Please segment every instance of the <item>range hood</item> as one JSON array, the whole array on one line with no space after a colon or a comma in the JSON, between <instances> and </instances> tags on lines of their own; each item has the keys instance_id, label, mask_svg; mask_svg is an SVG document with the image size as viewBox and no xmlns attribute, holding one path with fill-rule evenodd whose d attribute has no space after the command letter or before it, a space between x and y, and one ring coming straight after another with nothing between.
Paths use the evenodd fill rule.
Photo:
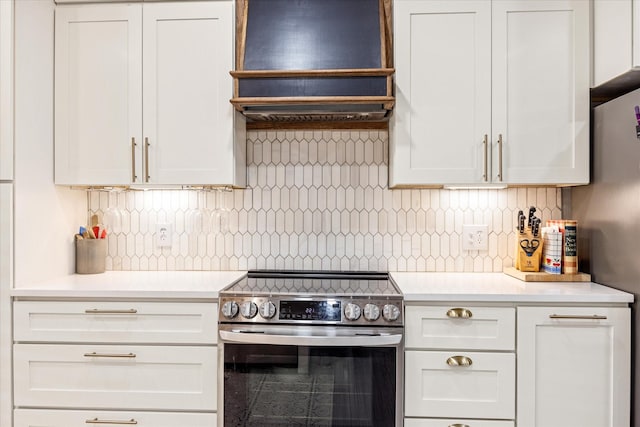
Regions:
<instances>
[{"instance_id":1,"label":"range hood","mask_svg":"<svg viewBox=\"0 0 640 427\"><path fill-rule=\"evenodd\" d=\"M249 122L386 121L394 105L391 26L391 0L236 0L237 24L236 51L236 70L230 72L234 80L234 97L230 100L236 109L244 114Z\"/></svg>"}]
</instances>

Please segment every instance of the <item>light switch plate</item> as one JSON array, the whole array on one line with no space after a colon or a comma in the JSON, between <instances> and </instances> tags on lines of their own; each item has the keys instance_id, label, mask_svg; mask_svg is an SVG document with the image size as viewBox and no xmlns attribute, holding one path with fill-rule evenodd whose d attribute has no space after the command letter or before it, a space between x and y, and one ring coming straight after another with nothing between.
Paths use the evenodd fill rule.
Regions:
<instances>
[{"instance_id":1,"label":"light switch plate","mask_svg":"<svg viewBox=\"0 0 640 427\"><path fill-rule=\"evenodd\" d=\"M172 224L166 223L157 223L156 226L156 247L171 247L172 243L172 236L173 232L172 228Z\"/></svg>"},{"instance_id":2,"label":"light switch plate","mask_svg":"<svg viewBox=\"0 0 640 427\"><path fill-rule=\"evenodd\" d=\"M488 250L488 225L462 225L462 250Z\"/></svg>"}]
</instances>

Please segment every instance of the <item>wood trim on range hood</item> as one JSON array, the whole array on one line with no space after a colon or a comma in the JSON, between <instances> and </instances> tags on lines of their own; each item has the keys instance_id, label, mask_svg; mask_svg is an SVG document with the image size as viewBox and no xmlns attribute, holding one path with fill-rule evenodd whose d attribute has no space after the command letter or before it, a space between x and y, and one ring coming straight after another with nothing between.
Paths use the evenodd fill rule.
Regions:
<instances>
[{"instance_id":1,"label":"wood trim on range hood","mask_svg":"<svg viewBox=\"0 0 640 427\"><path fill-rule=\"evenodd\" d=\"M330 121L335 122L386 121L395 103L393 92L393 76L395 71L393 67L392 36L392 0L378 0L377 14L379 18L379 30L380 40L374 40L375 46L379 46L380 50L379 54L380 68L374 68L370 66L321 69L245 69L245 56L247 52L247 31L251 1L266 1L264 0L236 0L236 69L230 72L234 82L234 92L231 101L235 109L245 114L249 122L257 121L272 122ZM377 93L368 94L366 89L359 90L357 94L346 94L338 93L309 95L278 91L253 95L247 86L270 81L292 81L296 79L321 80L328 86L343 79L342 87L347 86L361 78L371 78L376 79ZM291 7L315 1L322 2L326 0L291 0ZM298 85L297 81L291 84L285 83L291 87ZM331 88L331 93L342 90ZM243 92L241 84L246 88Z\"/></svg>"}]
</instances>

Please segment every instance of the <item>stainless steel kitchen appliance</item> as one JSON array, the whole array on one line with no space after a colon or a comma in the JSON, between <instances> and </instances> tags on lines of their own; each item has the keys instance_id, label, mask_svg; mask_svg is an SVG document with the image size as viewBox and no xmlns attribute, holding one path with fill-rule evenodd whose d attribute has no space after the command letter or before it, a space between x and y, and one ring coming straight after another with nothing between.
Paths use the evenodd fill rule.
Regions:
<instances>
[{"instance_id":1,"label":"stainless steel kitchen appliance","mask_svg":"<svg viewBox=\"0 0 640 427\"><path fill-rule=\"evenodd\" d=\"M219 423L225 427L246 426L350 426L385 427L402 425L403 315L402 294L386 273L273 271L251 271L245 278L220 292L219 335L220 378L219 385Z\"/></svg>"}]
</instances>

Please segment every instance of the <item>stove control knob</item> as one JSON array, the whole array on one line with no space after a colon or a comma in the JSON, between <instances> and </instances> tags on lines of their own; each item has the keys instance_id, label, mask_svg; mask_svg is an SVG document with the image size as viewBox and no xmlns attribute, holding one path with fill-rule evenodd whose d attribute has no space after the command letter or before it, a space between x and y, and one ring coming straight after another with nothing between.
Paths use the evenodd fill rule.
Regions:
<instances>
[{"instance_id":1,"label":"stove control knob","mask_svg":"<svg viewBox=\"0 0 640 427\"><path fill-rule=\"evenodd\" d=\"M270 301L265 301L267 302L262 303L259 308L259 312L262 318L266 319L270 319L275 316L276 311L276 307L274 303Z\"/></svg>"},{"instance_id":2,"label":"stove control knob","mask_svg":"<svg viewBox=\"0 0 640 427\"><path fill-rule=\"evenodd\" d=\"M243 317L247 319L251 319L251 318L255 317L258 311L257 305L254 302L248 301L241 303L240 310L240 312Z\"/></svg>"},{"instance_id":3,"label":"stove control knob","mask_svg":"<svg viewBox=\"0 0 640 427\"><path fill-rule=\"evenodd\" d=\"M400 310L396 305L392 304L386 304L383 308L383 318L387 321L396 321L400 316Z\"/></svg>"},{"instance_id":4,"label":"stove control knob","mask_svg":"<svg viewBox=\"0 0 640 427\"><path fill-rule=\"evenodd\" d=\"M361 309L357 304L351 303L349 303L345 305L344 313L347 320L354 321L359 319L361 315Z\"/></svg>"},{"instance_id":5,"label":"stove control knob","mask_svg":"<svg viewBox=\"0 0 640 427\"><path fill-rule=\"evenodd\" d=\"M380 311L379 307L375 304L373 304L369 303L364 306L364 318L369 321L373 321L377 320L380 316Z\"/></svg>"},{"instance_id":6,"label":"stove control knob","mask_svg":"<svg viewBox=\"0 0 640 427\"><path fill-rule=\"evenodd\" d=\"M224 317L230 319L235 317L238 313L239 307L238 309L238 304L234 301L228 301L223 304L222 309L222 313Z\"/></svg>"}]
</instances>

